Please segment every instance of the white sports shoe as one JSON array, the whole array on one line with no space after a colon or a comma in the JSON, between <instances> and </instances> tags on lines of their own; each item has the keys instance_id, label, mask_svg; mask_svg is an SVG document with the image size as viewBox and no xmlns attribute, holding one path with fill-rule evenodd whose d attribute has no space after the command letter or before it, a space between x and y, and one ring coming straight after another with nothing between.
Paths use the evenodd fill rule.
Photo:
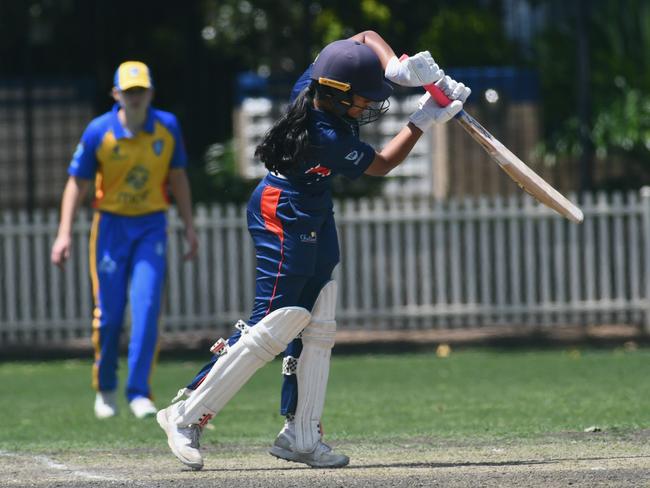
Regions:
<instances>
[{"instance_id":1,"label":"white sports shoe","mask_svg":"<svg viewBox=\"0 0 650 488\"><path fill-rule=\"evenodd\" d=\"M272 447L270 448L269 453L275 457L289 461L303 463L316 468L338 468L343 467L349 464L349 457L344 455L335 453L330 446L320 440L312 452L306 453L300 452L295 450L295 438L293 422L287 421L285 425L276 438Z\"/></svg>"},{"instance_id":2,"label":"white sports shoe","mask_svg":"<svg viewBox=\"0 0 650 488\"><path fill-rule=\"evenodd\" d=\"M135 417L140 418L144 418L152 416L157 413L157 409L153 403L149 398L145 397L137 397L132 400L129 403L130 408Z\"/></svg>"},{"instance_id":3,"label":"white sports shoe","mask_svg":"<svg viewBox=\"0 0 650 488\"><path fill-rule=\"evenodd\" d=\"M201 433L201 428L197 423L184 428L177 426L174 420L177 416L176 411L181 402L179 402L159 411L156 416L159 425L165 432L167 436L168 444L173 454L184 464L195 470L200 470L203 466L203 460L199 450L199 440Z\"/></svg>"},{"instance_id":4,"label":"white sports shoe","mask_svg":"<svg viewBox=\"0 0 650 488\"><path fill-rule=\"evenodd\" d=\"M116 391L103 391L105 392L98 391L96 395L94 407L94 411L97 418L102 419L113 417L117 414Z\"/></svg>"}]
</instances>

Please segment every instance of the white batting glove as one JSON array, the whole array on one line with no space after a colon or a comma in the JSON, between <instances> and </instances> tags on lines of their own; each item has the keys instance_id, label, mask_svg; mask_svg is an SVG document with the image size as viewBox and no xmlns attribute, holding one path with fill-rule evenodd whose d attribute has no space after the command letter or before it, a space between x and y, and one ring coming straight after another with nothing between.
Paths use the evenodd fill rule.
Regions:
<instances>
[{"instance_id":1,"label":"white batting glove","mask_svg":"<svg viewBox=\"0 0 650 488\"><path fill-rule=\"evenodd\" d=\"M418 109L409 117L409 121L424 132L428 130L433 123L444 123L452 119L456 114L462 110L464 103L472 91L462 83L458 83L449 76L445 76L435 84L437 85L452 102L445 107L439 106L427 91L421 98L418 103Z\"/></svg>"},{"instance_id":2,"label":"white batting glove","mask_svg":"<svg viewBox=\"0 0 650 488\"><path fill-rule=\"evenodd\" d=\"M463 84L462 82L458 82L443 73L443 77L435 83L438 88L442 90L451 101L458 100L464 104L471 93L471 89Z\"/></svg>"},{"instance_id":3,"label":"white batting glove","mask_svg":"<svg viewBox=\"0 0 650 488\"><path fill-rule=\"evenodd\" d=\"M392 82L402 86L406 86L410 87L421 86L436 82L444 77L444 72L438 66L428 51L424 51L410 57L406 58L401 61L395 56L390 59L385 70L385 77Z\"/></svg>"}]
</instances>

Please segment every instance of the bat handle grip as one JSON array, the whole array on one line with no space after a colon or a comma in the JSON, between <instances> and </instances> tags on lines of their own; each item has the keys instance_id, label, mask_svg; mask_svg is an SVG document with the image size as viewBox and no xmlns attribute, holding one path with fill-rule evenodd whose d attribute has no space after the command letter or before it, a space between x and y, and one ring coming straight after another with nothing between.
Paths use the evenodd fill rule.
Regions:
<instances>
[{"instance_id":1,"label":"bat handle grip","mask_svg":"<svg viewBox=\"0 0 650 488\"><path fill-rule=\"evenodd\" d=\"M436 102L439 106L444 107L448 106L452 101L446 96L442 90L432 83L424 86L423 88L427 91ZM402 54L399 59L401 61L410 57L406 54Z\"/></svg>"},{"instance_id":2,"label":"bat handle grip","mask_svg":"<svg viewBox=\"0 0 650 488\"><path fill-rule=\"evenodd\" d=\"M429 84L424 86L426 90L436 102L439 106L444 107L448 106L452 101L445 95L443 91L434 84Z\"/></svg>"}]
</instances>

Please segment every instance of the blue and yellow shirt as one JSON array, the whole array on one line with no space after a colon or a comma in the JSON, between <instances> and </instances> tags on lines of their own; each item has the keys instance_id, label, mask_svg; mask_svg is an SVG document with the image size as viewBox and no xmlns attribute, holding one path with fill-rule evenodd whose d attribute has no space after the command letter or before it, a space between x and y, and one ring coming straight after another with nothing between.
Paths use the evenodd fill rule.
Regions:
<instances>
[{"instance_id":1,"label":"blue and yellow shirt","mask_svg":"<svg viewBox=\"0 0 650 488\"><path fill-rule=\"evenodd\" d=\"M74 154L68 169L68 175L85 179L95 179L95 198L93 206L99 210L121 215L136 216L166 210L170 203L168 192L168 176L170 168L184 168L187 164L187 158L178 122L175 116L168 112L150 108L143 130L133 136L128 133L118 119L119 104L110 111L96 118L88 125Z\"/></svg>"}]
</instances>

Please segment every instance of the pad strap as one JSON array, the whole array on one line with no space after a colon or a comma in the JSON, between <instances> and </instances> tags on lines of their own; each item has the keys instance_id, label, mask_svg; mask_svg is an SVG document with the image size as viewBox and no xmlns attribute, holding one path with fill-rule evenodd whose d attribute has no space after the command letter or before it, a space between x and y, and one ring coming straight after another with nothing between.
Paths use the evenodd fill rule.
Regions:
<instances>
[{"instance_id":1,"label":"pad strap","mask_svg":"<svg viewBox=\"0 0 650 488\"><path fill-rule=\"evenodd\" d=\"M241 336L235 344L228 347L226 351L215 363L203 381L187 400L181 402L177 410L179 416L174 420L178 426L183 427L194 424L204 424L219 412L260 367L283 351L287 346L305 327L310 322L311 314L303 307L285 307L272 312L254 326L243 328Z\"/></svg>"}]
</instances>

